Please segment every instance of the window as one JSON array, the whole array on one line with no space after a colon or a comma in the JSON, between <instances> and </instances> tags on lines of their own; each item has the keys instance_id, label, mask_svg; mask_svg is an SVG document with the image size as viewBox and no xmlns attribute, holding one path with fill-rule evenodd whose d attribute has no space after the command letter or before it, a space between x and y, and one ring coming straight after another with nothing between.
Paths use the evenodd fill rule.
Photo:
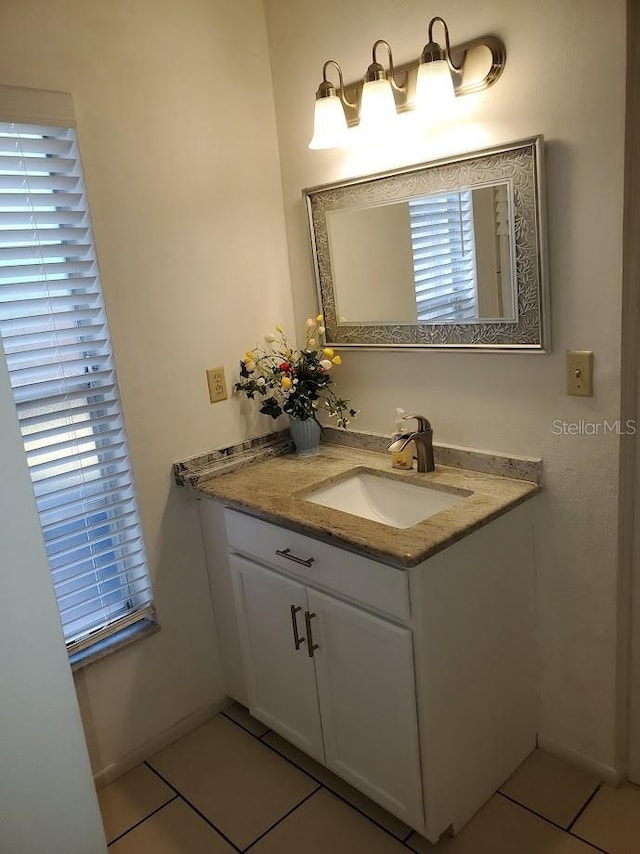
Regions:
<instances>
[{"instance_id":1,"label":"window","mask_svg":"<svg viewBox=\"0 0 640 854\"><path fill-rule=\"evenodd\" d=\"M472 191L455 191L409 200L410 224L418 322L463 321L477 318L477 292L475 262Z\"/></svg>"},{"instance_id":2,"label":"window","mask_svg":"<svg viewBox=\"0 0 640 854\"><path fill-rule=\"evenodd\" d=\"M75 132L72 128L0 122L0 332L64 632L70 653L76 653L153 614L151 592L103 300Z\"/></svg>"}]
</instances>

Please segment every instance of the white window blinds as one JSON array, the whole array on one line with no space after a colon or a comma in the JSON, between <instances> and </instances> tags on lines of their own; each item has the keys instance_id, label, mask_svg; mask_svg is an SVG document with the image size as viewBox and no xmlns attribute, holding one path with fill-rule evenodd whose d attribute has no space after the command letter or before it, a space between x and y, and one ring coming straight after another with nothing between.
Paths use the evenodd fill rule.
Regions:
<instances>
[{"instance_id":1,"label":"white window blinds","mask_svg":"<svg viewBox=\"0 0 640 854\"><path fill-rule=\"evenodd\" d=\"M79 651L152 613L151 592L105 313L75 133L72 129L0 122L0 331L64 631L70 653Z\"/></svg>"},{"instance_id":2,"label":"white window blinds","mask_svg":"<svg viewBox=\"0 0 640 854\"><path fill-rule=\"evenodd\" d=\"M477 317L477 302L472 199L471 191L456 191L409 200L411 237L418 322L463 321Z\"/></svg>"}]
</instances>

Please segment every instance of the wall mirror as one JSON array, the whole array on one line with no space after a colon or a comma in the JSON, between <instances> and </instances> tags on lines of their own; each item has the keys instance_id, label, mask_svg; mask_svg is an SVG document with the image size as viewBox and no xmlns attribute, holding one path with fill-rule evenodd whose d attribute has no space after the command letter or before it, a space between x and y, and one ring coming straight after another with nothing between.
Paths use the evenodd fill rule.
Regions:
<instances>
[{"instance_id":1,"label":"wall mirror","mask_svg":"<svg viewBox=\"0 0 640 854\"><path fill-rule=\"evenodd\" d=\"M326 342L344 347L433 348L543 351L548 348L548 299L542 170L543 144L541 136L484 151L303 191L306 200L319 301L325 317Z\"/></svg>"}]
</instances>

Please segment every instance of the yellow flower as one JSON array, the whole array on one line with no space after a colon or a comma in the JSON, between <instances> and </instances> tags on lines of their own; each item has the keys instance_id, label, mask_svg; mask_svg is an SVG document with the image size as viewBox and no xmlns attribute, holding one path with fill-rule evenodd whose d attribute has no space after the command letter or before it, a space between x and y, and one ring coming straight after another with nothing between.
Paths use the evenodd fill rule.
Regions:
<instances>
[{"instance_id":1,"label":"yellow flower","mask_svg":"<svg viewBox=\"0 0 640 854\"><path fill-rule=\"evenodd\" d=\"M324 348L322 352L326 357L331 358L334 356L334 349L329 347L330 348Z\"/></svg>"},{"instance_id":2,"label":"yellow flower","mask_svg":"<svg viewBox=\"0 0 640 854\"><path fill-rule=\"evenodd\" d=\"M334 365L340 365L342 362L340 355L335 355L331 360Z\"/></svg>"},{"instance_id":3,"label":"yellow flower","mask_svg":"<svg viewBox=\"0 0 640 854\"><path fill-rule=\"evenodd\" d=\"M291 388L292 384L292 381L290 377L284 376L281 380L281 384L283 388L287 390Z\"/></svg>"},{"instance_id":4,"label":"yellow flower","mask_svg":"<svg viewBox=\"0 0 640 854\"><path fill-rule=\"evenodd\" d=\"M275 328L278 333L282 333L282 328L278 323L275 327Z\"/></svg>"},{"instance_id":5,"label":"yellow flower","mask_svg":"<svg viewBox=\"0 0 640 854\"><path fill-rule=\"evenodd\" d=\"M317 323L322 323L323 321L323 314L318 314L316 318Z\"/></svg>"},{"instance_id":6,"label":"yellow flower","mask_svg":"<svg viewBox=\"0 0 640 854\"><path fill-rule=\"evenodd\" d=\"M285 350L285 354L287 358L290 358L292 356L293 352L291 348L287 347Z\"/></svg>"},{"instance_id":7,"label":"yellow flower","mask_svg":"<svg viewBox=\"0 0 640 854\"><path fill-rule=\"evenodd\" d=\"M254 360L254 355L253 351L247 351L245 354L245 361L249 362L253 362Z\"/></svg>"}]
</instances>

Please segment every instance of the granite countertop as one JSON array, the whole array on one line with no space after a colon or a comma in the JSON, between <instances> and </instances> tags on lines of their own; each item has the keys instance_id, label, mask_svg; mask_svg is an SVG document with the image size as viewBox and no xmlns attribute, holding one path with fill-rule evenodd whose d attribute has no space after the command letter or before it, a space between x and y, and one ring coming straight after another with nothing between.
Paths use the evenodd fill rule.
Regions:
<instances>
[{"instance_id":1,"label":"granite countertop","mask_svg":"<svg viewBox=\"0 0 640 854\"><path fill-rule=\"evenodd\" d=\"M306 457L289 454L253 464L214 478L201 480L194 489L198 494L218 500L229 507L328 543L401 568L413 567L535 495L540 489L538 483L437 464L435 472L422 474L391 469L390 455L350 447L322 444L317 455ZM354 468L361 468L416 484L425 484L450 492L471 493L465 500L407 529L400 529L306 501L305 496L320 486L341 479Z\"/></svg>"}]
</instances>

